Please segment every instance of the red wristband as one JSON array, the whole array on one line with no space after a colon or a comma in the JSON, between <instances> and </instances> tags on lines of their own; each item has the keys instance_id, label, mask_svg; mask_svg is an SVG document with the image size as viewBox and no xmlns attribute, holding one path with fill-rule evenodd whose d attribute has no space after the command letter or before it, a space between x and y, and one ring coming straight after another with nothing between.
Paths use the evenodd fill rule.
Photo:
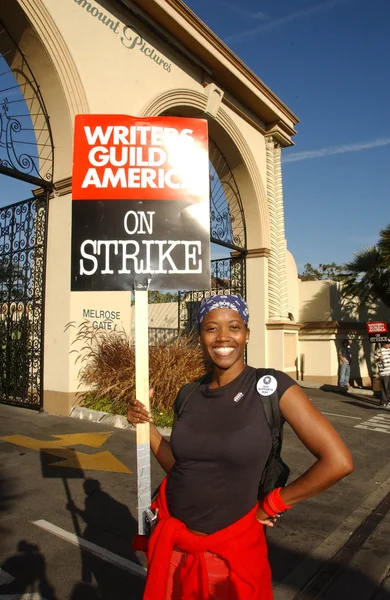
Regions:
<instances>
[{"instance_id":1,"label":"red wristband","mask_svg":"<svg viewBox=\"0 0 390 600\"><path fill-rule=\"evenodd\" d=\"M285 504L281 497L280 493L282 488L276 488L267 494L263 500L263 508L266 513L271 517L278 515L291 508L291 505Z\"/></svg>"}]
</instances>

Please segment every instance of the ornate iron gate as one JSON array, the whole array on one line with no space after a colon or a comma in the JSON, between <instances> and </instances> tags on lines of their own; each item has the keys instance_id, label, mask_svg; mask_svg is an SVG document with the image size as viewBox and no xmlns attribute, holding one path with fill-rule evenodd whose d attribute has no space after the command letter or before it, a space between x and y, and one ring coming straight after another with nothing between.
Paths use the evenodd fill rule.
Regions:
<instances>
[{"instance_id":1,"label":"ornate iron gate","mask_svg":"<svg viewBox=\"0 0 390 600\"><path fill-rule=\"evenodd\" d=\"M0 402L39 409L42 404L43 354L44 293L48 192L43 195L0 209Z\"/></svg>"},{"instance_id":2,"label":"ornate iron gate","mask_svg":"<svg viewBox=\"0 0 390 600\"><path fill-rule=\"evenodd\" d=\"M34 198L0 208L0 402L38 409L42 407L44 300L48 201L53 179L53 143L49 119L39 87L26 59L4 24L0 20L0 174L32 184L38 190Z\"/></svg>"},{"instance_id":3,"label":"ornate iron gate","mask_svg":"<svg viewBox=\"0 0 390 600\"><path fill-rule=\"evenodd\" d=\"M210 238L213 243L230 250L230 257L222 258L211 261L211 289L203 291L185 291L179 292L179 329L190 335L196 327L196 318L202 297L225 293L239 294L246 298L246 274L245 270L246 240L246 232L243 208L237 184L225 158L214 142L210 140L209 146L210 166Z\"/></svg>"},{"instance_id":4,"label":"ornate iron gate","mask_svg":"<svg viewBox=\"0 0 390 600\"><path fill-rule=\"evenodd\" d=\"M226 293L231 294L239 294L243 297L246 297L245 280L245 257L239 257L214 260L211 261L211 289L204 291L195 291L179 292L179 326L182 331L190 335L197 329L196 320L197 315L202 298L218 294Z\"/></svg>"}]
</instances>

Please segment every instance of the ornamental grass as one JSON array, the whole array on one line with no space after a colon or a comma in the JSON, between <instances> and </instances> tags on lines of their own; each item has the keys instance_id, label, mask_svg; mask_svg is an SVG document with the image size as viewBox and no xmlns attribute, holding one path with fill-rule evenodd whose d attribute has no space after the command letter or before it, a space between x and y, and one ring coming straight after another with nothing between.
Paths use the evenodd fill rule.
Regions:
<instances>
[{"instance_id":1,"label":"ornamental grass","mask_svg":"<svg viewBox=\"0 0 390 600\"><path fill-rule=\"evenodd\" d=\"M128 402L135 400L135 347L128 334L122 329L105 330L96 328L89 322L83 322L78 326L74 344L78 346L76 362L80 362L79 379L79 386L88 390L77 394L81 404L91 408L97 408L118 414L126 414ZM155 391L150 405L154 412L170 413L178 391L183 385L204 375L206 370L202 351L192 338L179 335L167 344L149 345L149 385Z\"/></svg>"}]
</instances>

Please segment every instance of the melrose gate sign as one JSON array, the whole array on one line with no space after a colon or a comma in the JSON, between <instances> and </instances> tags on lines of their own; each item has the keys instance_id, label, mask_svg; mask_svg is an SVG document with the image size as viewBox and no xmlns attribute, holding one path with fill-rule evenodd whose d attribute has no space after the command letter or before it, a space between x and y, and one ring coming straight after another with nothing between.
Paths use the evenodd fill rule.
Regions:
<instances>
[{"instance_id":1,"label":"melrose gate sign","mask_svg":"<svg viewBox=\"0 0 390 600\"><path fill-rule=\"evenodd\" d=\"M128 50L132 50L136 49L143 53L144 55L168 72L171 72L172 64L166 61L158 54L154 48L146 44L142 36L132 27L122 23L118 20L115 21L97 7L93 5L93 3L86 0L73 0L77 4L93 17L98 19L101 23L107 27L115 34L121 36L120 39L121 44Z\"/></svg>"}]
</instances>

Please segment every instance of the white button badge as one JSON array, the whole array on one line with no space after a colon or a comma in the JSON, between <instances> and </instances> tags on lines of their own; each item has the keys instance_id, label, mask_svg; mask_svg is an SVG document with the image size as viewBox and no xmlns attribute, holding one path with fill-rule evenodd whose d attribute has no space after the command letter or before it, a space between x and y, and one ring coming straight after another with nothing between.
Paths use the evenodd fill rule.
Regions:
<instances>
[{"instance_id":1,"label":"white button badge","mask_svg":"<svg viewBox=\"0 0 390 600\"><path fill-rule=\"evenodd\" d=\"M266 376L261 377L257 383L257 390L261 395L265 396L269 396L275 392L277 388L277 382L274 376L268 375L264 375Z\"/></svg>"}]
</instances>

